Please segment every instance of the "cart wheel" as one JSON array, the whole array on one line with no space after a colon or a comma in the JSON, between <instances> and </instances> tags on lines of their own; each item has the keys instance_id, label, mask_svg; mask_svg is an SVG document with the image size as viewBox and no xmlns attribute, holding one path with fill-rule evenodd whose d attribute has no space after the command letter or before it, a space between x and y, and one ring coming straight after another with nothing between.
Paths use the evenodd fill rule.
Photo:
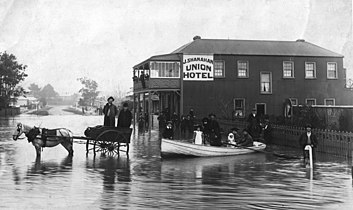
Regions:
<instances>
[{"instance_id":1,"label":"cart wheel","mask_svg":"<svg viewBox=\"0 0 353 210\"><path fill-rule=\"evenodd\" d=\"M94 152L100 152L103 154L111 156L115 155L119 153L119 142L118 144L117 139L119 136L119 132L114 130L109 130L102 132L97 138L94 143L94 149L93 147Z\"/></svg>"}]
</instances>

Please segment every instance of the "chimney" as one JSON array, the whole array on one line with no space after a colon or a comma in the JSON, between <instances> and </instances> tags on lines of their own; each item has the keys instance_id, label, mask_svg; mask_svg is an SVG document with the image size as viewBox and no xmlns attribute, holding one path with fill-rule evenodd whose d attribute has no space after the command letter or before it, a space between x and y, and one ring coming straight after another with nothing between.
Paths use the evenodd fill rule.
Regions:
<instances>
[{"instance_id":1,"label":"chimney","mask_svg":"<svg viewBox=\"0 0 353 210\"><path fill-rule=\"evenodd\" d=\"M201 37L197 35L193 37L193 40L201 39Z\"/></svg>"},{"instance_id":2,"label":"chimney","mask_svg":"<svg viewBox=\"0 0 353 210\"><path fill-rule=\"evenodd\" d=\"M303 39L297 39L296 42L305 42L305 40Z\"/></svg>"}]
</instances>

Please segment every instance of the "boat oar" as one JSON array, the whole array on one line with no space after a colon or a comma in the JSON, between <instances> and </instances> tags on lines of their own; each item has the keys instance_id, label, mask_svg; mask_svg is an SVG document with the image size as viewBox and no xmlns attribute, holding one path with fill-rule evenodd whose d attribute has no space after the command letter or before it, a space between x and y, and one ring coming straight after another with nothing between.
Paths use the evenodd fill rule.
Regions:
<instances>
[{"instance_id":1,"label":"boat oar","mask_svg":"<svg viewBox=\"0 0 353 210\"><path fill-rule=\"evenodd\" d=\"M289 159L301 159L300 157L292 156L284 154L277 153L268 151L260 150L254 149L256 148L247 147L239 145L229 143L225 143L226 145L230 145L236 147L244 149L247 149L262 153L274 155L275 156L284 158Z\"/></svg>"}]
</instances>

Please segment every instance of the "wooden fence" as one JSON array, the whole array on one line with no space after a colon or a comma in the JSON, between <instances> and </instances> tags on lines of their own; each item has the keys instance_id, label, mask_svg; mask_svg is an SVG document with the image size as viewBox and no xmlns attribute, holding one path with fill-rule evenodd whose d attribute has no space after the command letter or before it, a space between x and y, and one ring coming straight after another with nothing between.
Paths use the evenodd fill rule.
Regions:
<instances>
[{"instance_id":1,"label":"wooden fence","mask_svg":"<svg viewBox=\"0 0 353 210\"><path fill-rule=\"evenodd\" d=\"M328 130L317 129L313 129L313 133L315 133L318 139L318 143L317 152L326 153L332 155L344 157L352 157L353 145L353 132L347 132ZM305 128L296 127L292 126L272 125L272 134L273 138L271 142L272 144L292 147L300 149L299 138L302 133L305 132ZM228 131L232 127L237 127L241 129L246 127L246 122L242 121L219 121L224 131Z\"/></svg>"}]
</instances>

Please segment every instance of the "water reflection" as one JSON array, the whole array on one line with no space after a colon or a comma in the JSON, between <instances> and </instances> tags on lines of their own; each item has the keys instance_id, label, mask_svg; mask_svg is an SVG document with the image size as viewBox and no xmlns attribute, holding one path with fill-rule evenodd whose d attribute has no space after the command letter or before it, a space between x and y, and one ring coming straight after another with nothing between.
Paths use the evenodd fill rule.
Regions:
<instances>
[{"instance_id":1,"label":"water reflection","mask_svg":"<svg viewBox=\"0 0 353 210\"><path fill-rule=\"evenodd\" d=\"M0 119L0 192L1 196L0 209L50 209L54 208L65 209L188 209L341 209L351 209L353 197L351 171L350 162L333 157L329 158L320 158L312 171L304 168L301 160L288 160L264 154L253 154L229 157L176 159L164 160L160 159L160 140L156 131L150 133L143 133L135 132L132 138L129 157L123 153L115 157L102 156L98 153L95 157L91 152L86 157L85 144L74 143L75 154L73 158L68 157L65 149L60 147L50 148L45 148L40 160L35 159L35 151L32 145L25 140L16 142L12 140L11 132L19 121L31 125L40 125L47 128L64 127L69 128L79 137L87 127L97 125L102 121L101 117L73 116L48 116L44 117L21 116L8 120ZM288 148L288 152L296 152ZM279 148L280 152L286 151Z\"/></svg>"}]
</instances>

